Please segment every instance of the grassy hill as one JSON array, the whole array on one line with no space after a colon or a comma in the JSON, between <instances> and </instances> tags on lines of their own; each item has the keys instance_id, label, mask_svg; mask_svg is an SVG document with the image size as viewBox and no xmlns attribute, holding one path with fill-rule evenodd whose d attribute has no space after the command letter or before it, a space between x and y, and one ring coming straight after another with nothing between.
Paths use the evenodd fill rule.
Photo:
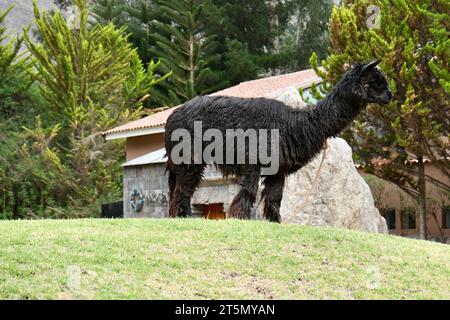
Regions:
<instances>
[{"instance_id":1,"label":"grassy hill","mask_svg":"<svg viewBox=\"0 0 450 320\"><path fill-rule=\"evenodd\" d=\"M104 299L120 298L159 299L183 298L196 299L214 298L261 299L375 299L450 298L450 246L389 236L326 228L237 221L210 221L192 219L186 220L92 220L57 221L0 221L0 298L37 299L95 298Z\"/></svg>"}]
</instances>

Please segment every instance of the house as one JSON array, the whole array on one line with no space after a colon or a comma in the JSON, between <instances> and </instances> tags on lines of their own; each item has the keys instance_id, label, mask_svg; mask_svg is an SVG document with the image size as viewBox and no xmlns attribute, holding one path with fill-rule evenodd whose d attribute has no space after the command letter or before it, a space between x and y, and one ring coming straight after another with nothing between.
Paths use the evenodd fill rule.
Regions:
<instances>
[{"instance_id":1,"label":"house","mask_svg":"<svg viewBox=\"0 0 450 320\"><path fill-rule=\"evenodd\" d=\"M363 176L370 187L375 201L375 204L386 221L390 234L414 238L419 238L419 213L416 201L409 195L394 184L365 173L361 167L357 167L359 173ZM450 201L449 192L437 187L436 185L430 182L430 179L434 179L446 185L450 185L450 179L443 174L433 162L429 161L425 161L425 173L429 178L426 183L427 205L427 239L450 244ZM414 165L414 161L412 161L411 165Z\"/></svg>"},{"instance_id":2,"label":"house","mask_svg":"<svg viewBox=\"0 0 450 320\"><path fill-rule=\"evenodd\" d=\"M177 108L175 107L144 118L112 129L104 133L106 140L126 139L126 162L123 166L124 170L124 183L123 187L124 201L123 207L124 217L154 217L159 218L167 216L168 192L167 177L165 173L164 126L169 116ZM216 219L225 218L225 214L233 198L240 188L237 182L234 178L225 179L217 169L208 166L205 173L205 179L195 193L192 202L194 216ZM307 96L309 87L322 81L312 69L298 72L245 82L233 87L214 93L213 95L233 96L246 98L261 97L275 98L282 92L291 87L297 89L302 88ZM258 210L255 206L251 216L256 219L259 215Z\"/></svg>"}]
</instances>

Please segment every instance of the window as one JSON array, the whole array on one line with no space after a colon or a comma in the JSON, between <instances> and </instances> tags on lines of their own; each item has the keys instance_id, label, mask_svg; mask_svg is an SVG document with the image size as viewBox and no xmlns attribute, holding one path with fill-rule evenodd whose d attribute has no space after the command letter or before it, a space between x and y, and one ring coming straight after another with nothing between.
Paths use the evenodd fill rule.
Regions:
<instances>
[{"instance_id":1,"label":"window","mask_svg":"<svg viewBox=\"0 0 450 320\"><path fill-rule=\"evenodd\" d=\"M410 208L406 208L401 211L401 217L402 225L402 229L416 229L416 217L414 209Z\"/></svg>"},{"instance_id":2,"label":"window","mask_svg":"<svg viewBox=\"0 0 450 320\"><path fill-rule=\"evenodd\" d=\"M381 215L385 218L389 230L395 230L396 228L396 210L392 208L383 208L385 209L380 209L380 211Z\"/></svg>"},{"instance_id":3,"label":"window","mask_svg":"<svg viewBox=\"0 0 450 320\"><path fill-rule=\"evenodd\" d=\"M450 229L450 206L444 206L446 207L442 207L442 228L445 229Z\"/></svg>"}]
</instances>

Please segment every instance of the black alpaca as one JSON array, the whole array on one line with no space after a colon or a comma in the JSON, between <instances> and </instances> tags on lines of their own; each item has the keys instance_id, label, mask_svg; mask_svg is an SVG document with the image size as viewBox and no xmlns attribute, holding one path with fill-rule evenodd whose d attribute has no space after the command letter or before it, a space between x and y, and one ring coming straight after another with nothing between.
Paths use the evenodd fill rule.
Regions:
<instances>
[{"instance_id":1,"label":"black alpaca","mask_svg":"<svg viewBox=\"0 0 450 320\"><path fill-rule=\"evenodd\" d=\"M177 142L171 141L173 131L180 128L188 130L193 138L195 121L202 121L203 131L210 128L219 129L222 133L227 129L278 129L280 138L279 155L279 170L277 174L263 177L264 218L276 222L281 222L280 208L286 176L295 172L308 163L320 152L326 139L337 135L352 122L368 103L388 104L392 96L385 77L377 67L379 61L366 64L358 64L345 74L341 81L336 84L328 96L316 105L301 109L294 109L278 101L264 98L250 99L216 96L197 97L177 109L167 120L165 144L168 157L167 169L169 173L169 217L185 217L191 215L191 197L202 179L206 164L181 164L175 165L171 158L171 153ZM248 219L256 198L263 165L259 164L235 165L223 164L218 166L225 176L234 175L240 178L242 189L233 200L228 213L229 217ZM249 153L247 145L243 152Z\"/></svg>"}]
</instances>

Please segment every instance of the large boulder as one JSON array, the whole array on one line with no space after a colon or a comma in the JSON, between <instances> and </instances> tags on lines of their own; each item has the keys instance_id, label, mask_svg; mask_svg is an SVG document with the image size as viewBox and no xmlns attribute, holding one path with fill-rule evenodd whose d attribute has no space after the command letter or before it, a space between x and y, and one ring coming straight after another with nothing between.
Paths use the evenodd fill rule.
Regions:
<instances>
[{"instance_id":1,"label":"large boulder","mask_svg":"<svg viewBox=\"0 0 450 320\"><path fill-rule=\"evenodd\" d=\"M314 183L322 158L323 153L319 154L313 161L296 173L288 177L286 181L281 208L281 215L284 222L288 222L318 226L328 226L361 230L378 233L388 233L386 222L376 207L369 187L357 171L352 158L352 150L346 141L340 138L328 139L329 147L318 178ZM301 97L297 90L290 89L279 94L276 98L281 101L294 107L302 107Z\"/></svg>"}]
</instances>

